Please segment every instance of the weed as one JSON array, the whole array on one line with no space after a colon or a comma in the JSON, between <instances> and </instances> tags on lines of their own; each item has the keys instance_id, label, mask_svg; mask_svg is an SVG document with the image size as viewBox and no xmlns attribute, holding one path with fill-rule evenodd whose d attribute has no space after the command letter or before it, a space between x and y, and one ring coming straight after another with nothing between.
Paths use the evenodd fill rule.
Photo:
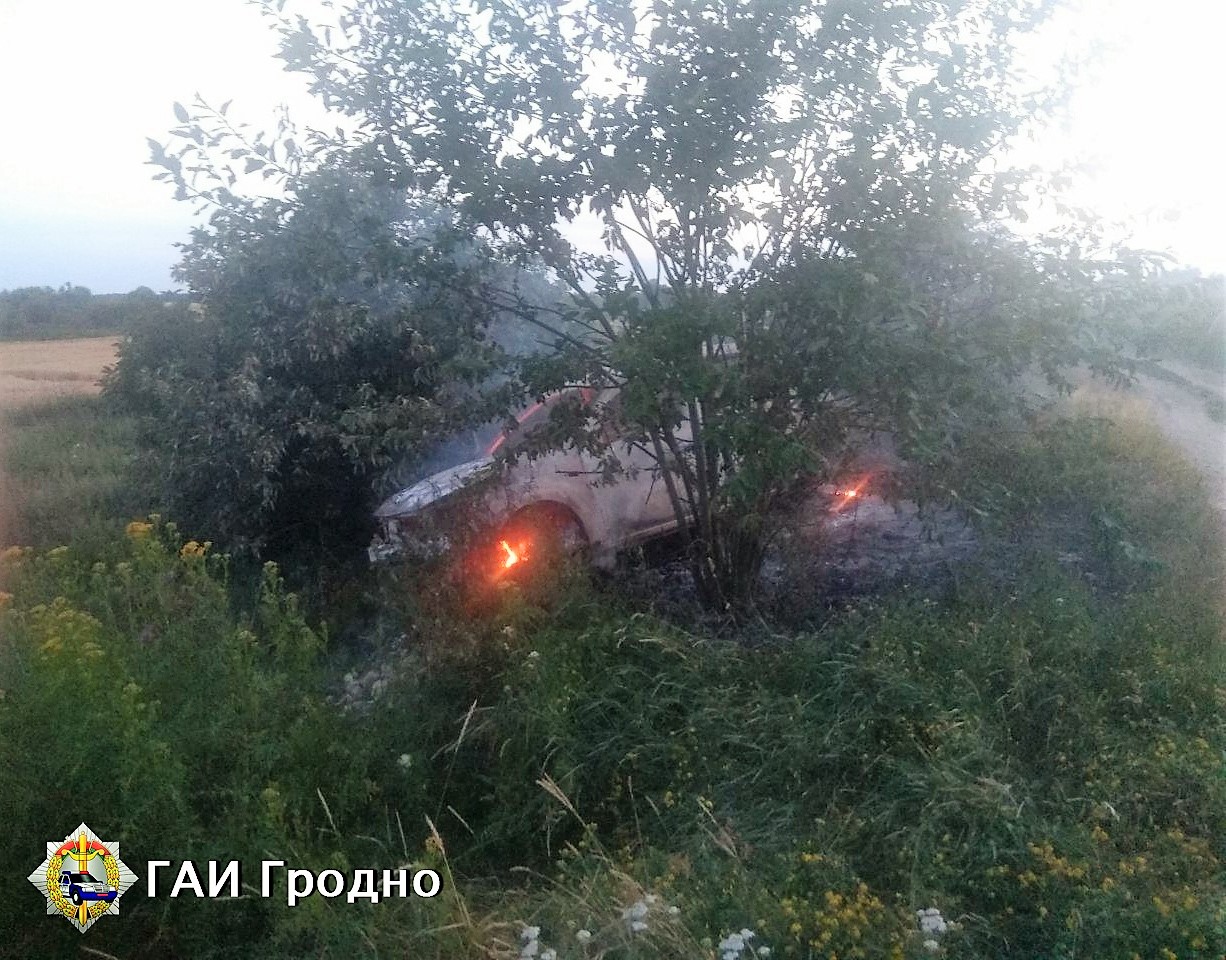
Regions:
<instances>
[{"instance_id":1,"label":"weed","mask_svg":"<svg viewBox=\"0 0 1226 960\"><path fill-rule=\"evenodd\" d=\"M1012 450L983 449L974 466L1007 475L1019 491L1011 519L1019 528L1066 516L1065 539L1015 537L1016 575L967 569L957 593L941 603L903 592L859 601L819 627L753 645L659 622L574 575L538 587L511 585L476 613L389 579L406 632L391 681L361 710L330 701L330 640L269 566L252 580L202 542L183 543L171 525L110 515L108 539L6 553L8 594L0 596L0 736L7 752L0 783L6 862L23 864L69 809L120 841L139 875L143 859L281 859L296 866L348 870L430 865L445 875L444 896L361 906L316 897L293 909L252 895L235 902L136 901L105 947L120 956L358 956L622 958L883 957L1219 956L1226 947L1222 914L1226 824L1226 711L1220 527L1195 476L1139 418L1113 425L1087 418L1043 425ZM0 921L16 951L69 949L76 934L5 898ZM1064 563L1051 548L1081 534L1097 565ZM22 469L54 471L59 460L32 444Z\"/></svg>"},{"instance_id":2,"label":"weed","mask_svg":"<svg viewBox=\"0 0 1226 960\"><path fill-rule=\"evenodd\" d=\"M135 425L132 420L107 411L96 397L69 397L47 404L5 412L2 427L5 436L3 462L10 502L4 506L10 525L9 542L47 548L71 543L90 552L106 552L125 522L150 509L152 492L135 467Z\"/></svg>"}]
</instances>

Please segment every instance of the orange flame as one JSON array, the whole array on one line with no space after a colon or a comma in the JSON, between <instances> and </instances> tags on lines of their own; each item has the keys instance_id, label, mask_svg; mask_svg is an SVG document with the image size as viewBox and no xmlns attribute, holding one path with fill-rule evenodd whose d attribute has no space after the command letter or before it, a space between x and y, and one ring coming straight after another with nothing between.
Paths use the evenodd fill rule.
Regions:
<instances>
[{"instance_id":1,"label":"orange flame","mask_svg":"<svg viewBox=\"0 0 1226 960\"><path fill-rule=\"evenodd\" d=\"M522 545L520 551L516 551L510 546L506 540L501 540L500 545L505 555L502 562L503 569L509 569L521 561L521 557Z\"/></svg>"},{"instance_id":2,"label":"orange flame","mask_svg":"<svg viewBox=\"0 0 1226 960\"><path fill-rule=\"evenodd\" d=\"M849 486L836 488L834 492L835 500L830 506L831 512L839 512L853 503L856 499L861 497L863 489L868 485L871 478L861 477L853 486Z\"/></svg>"}]
</instances>

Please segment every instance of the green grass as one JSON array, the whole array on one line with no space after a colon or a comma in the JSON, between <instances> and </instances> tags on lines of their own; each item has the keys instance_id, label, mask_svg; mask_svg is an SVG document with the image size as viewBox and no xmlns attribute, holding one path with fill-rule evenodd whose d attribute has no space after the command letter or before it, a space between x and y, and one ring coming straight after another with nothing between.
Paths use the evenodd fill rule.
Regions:
<instances>
[{"instance_id":1,"label":"green grass","mask_svg":"<svg viewBox=\"0 0 1226 960\"><path fill-rule=\"evenodd\" d=\"M8 341L17 342L69 340L99 337L123 337L127 332L127 325L118 323L111 326L97 327L78 325L43 327L19 327L7 329L0 328L0 343Z\"/></svg>"},{"instance_id":2,"label":"green grass","mask_svg":"<svg viewBox=\"0 0 1226 960\"><path fill-rule=\"evenodd\" d=\"M408 641L389 688L370 710L343 712L329 702L331 639L311 626L272 570L241 591L226 559L184 549L171 526L121 533L126 511L67 549L8 557L11 597L0 602L0 734L7 760L0 782L4 862L34 866L47 839L80 821L118 837L139 875L145 859L283 859L297 866L379 869L412 861L444 870L447 893L436 901L355 905L316 898L292 911L281 901L136 901L90 941L116 957L518 957L523 925L540 926L539 946L566 958L719 958L725 936L748 927L774 957L1120 958L1219 957L1226 948L1226 705L1221 518L1207 506L1200 478L1135 411L1118 410L1111 426L1086 407L1071 424L1049 423L1011 445L970 448L967 468L1008 480L1012 493L999 517L1012 565L964 570L958 590L939 602L906 592L862 600L816 629L714 637L646 616L577 575L530 596L511 588L497 610L462 620L438 606L401 604ZM3 901L0 921L19 950L74 956L80 937L65 924ZM43 422L99 450L78 456L122 478L121 442L84 405ZM29 443L24 477L61 475L47 432ZM68 689L92 691L76 707L95 737L53 722ZM956 924L928 951L915 914L931 907ZM99 482L98 511L128 487ZM1074 546L1081 562L1059 561Z\"/></svg>"},{"instance_id":3,"label":"green grass","mask_svg":"<svg viewBox=\"0 0 1226 960\"><path fill-rule=\"evenodd\" d=\"M128 521L151 510L151 487L136 464L136 421L107 409L98 397L73 397L46 404L3 413L3 462L12 501L7 507L12 523L11 541L44 549L71 543L90 549L104 549Z\"/></svg>"}]
</instances>

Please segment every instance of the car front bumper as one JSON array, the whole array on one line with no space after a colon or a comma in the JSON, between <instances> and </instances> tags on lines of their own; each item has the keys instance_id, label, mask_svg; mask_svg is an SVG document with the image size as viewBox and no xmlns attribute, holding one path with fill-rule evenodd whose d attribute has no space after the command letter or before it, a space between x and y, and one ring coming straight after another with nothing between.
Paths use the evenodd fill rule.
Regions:
<instances>
[{"instance_id":1,"label":"car front bumper","mask_svg":"<svg viewBox=\"0 0 1226 960\"><path fill-rule=\"evenodd\" d=\"M394 530L386 528L376 535L367 549L370 565L384 565L403 561L426 562L438 559L450 550L452 546L450 539L443 535L410 537L402 535Z\"/></svg>"}]
</instances>

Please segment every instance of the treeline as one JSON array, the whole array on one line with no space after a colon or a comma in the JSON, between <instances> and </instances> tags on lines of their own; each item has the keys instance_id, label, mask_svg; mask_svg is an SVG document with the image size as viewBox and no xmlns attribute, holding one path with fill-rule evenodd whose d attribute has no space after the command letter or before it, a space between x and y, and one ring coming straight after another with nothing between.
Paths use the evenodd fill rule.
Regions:
<instances>
[{"instance_id":1,"label":"treeline","mask_svg":"<svg viewBox=\"0 0 1226 960\"><path fill-rule=\"evenodd\" d=\"M1195 270L1185 269L1167 272L1149 279L1134 314L1125 320L1129 339L1139 355L1150 358L1178 360L1217 370L1226 370L1226 276L1218 274L1206 276Z\"/></svg>"},{"instance_id":2,"label":"treeline","mask_svg":"<svg viewBox=\"0 0 1226 960\"><path fill-rule=\"evenodd\" d=\"M186 312L190 299L188 294L169 292L157 293L144 285L124 294L94 294L88 287L66 284L57 289L49 287L28 287L0 291L0 339L51 339L75 336L94 336L125 333L142 320L163 316L171 311Z\"/></svg>"}]
</instances>

